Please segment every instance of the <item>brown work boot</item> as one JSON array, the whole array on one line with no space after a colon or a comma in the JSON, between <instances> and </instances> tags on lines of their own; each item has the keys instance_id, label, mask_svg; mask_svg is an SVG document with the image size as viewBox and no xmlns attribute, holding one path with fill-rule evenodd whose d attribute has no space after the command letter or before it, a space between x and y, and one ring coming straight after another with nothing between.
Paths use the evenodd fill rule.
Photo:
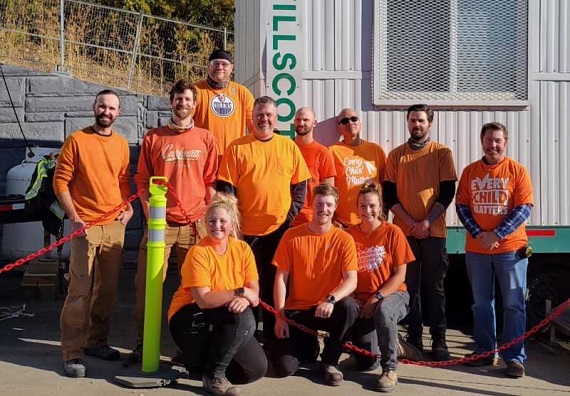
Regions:
<instances>
[{"instance_id":1,"label":"brown work boot","mask_svg":"<svg viewBox=\"0 0 570 396\"><path fill-rule=\"evenodd\" d=\"M334 365L330 365L322 363L320 365L320 370L323 374L325 383L330 386L340 386L343 381L343 376L342 372L337 369Z\"/></svg>"},{"instance_id":2,"label":"brown work boot","mask_svg":"<svg viewBox=\"0 0 570 396\"><path fill-rule=\"evenodd\" d=\"M211 378L204 374L202 378L204 388L214 395L219 395L236 396L240 394L240 388L234 386L228 381L226 377Z\"/></svg>"},{"instance_id":3,"label":"brown work boot","mask_svg":"<svg viewBox=\"0 0 570 396\"><path fill-rule=\"evenodd\" d=\"M419 361L423 360L422 352L411 343L405 340L401 337L398 337L398 341L397 358L406 359L414 361Z\"/></svg>"},{"instance_id":4,"label":"brown work boot","mask_svg":"<svg viewBox=\"0 0 570 396\"><path fill-rule=\"evenodd\" d=\"M390 392L394 390L398 382L396 372L392 370L384 370L380 376L377 383L377 390L380 392Z\"/></svg>"},{"instance_id":5,"label":"brown work boot","mask_svg":"<svg viewBox=\"0 0 570 396\"><path fill-rule=\"evenodd\" d=\"M480 358L476 360L470 360L465 362L465 365L473 367L494 366L498 366L498 359L497 357L493 355L488 355L490 356ZM464 357L469 358L477 355L474 351L473 353L467 354Z\"/></svg>"},{"instance_id":6,"label":"brown work boot","mask_svg":"<svg viewBox=\"0 0 570 396\"><path fill-rule=\"evenodd\" d=\"M509 362L508 361L505 373L508 377L519 378L524 377L525 373L525 370L523 364L516 360L513 360Z\"/></svg>"}]
</instances>

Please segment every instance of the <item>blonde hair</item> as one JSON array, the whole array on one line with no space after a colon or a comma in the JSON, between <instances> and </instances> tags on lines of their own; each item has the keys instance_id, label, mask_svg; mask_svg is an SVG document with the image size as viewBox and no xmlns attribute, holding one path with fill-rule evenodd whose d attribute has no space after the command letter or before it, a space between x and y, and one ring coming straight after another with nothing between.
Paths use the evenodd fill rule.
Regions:
<instances>
[{"instance_id":1,"label":"blonde hair","mask_svg":"<svg viewBox=\"0 0 570 396\"><path fill-rule=\"evenodd\" d=\"M212 212L216 209L220 208L226 210L233 225L232 234L233 238L237 238L240 233L241 228L240 225L240 217L237 205L237 198L232 195L220 193L216 193L207 209L205 216L205 223L208 224L208 220Z\"/></svg>"},{"instance_id":2,"label":"blonde hair","mask_svg":"<svg viewBox=\"0 0 570 396\"><path fill-rule=\"evenodd\" d=\"M374 194L379 198L380 213L378 217L379 220L385 221L386 217L384 213L382 195L382 188L380 184L375 182L368 182L363 185L358 193L357 200L357 206L358 204L358 199L365 194L370 193Z\"/></svg>"}]
</instances>

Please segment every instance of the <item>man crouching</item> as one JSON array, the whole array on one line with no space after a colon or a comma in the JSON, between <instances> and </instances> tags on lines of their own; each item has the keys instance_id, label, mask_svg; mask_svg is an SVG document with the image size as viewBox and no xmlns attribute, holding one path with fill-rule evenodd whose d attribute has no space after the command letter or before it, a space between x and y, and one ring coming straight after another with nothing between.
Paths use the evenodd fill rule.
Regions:
<instances>
[{"instance_id":1,"label":"man crouching","mask_svg":"<svg viewBox=\"0 0 570 396\"><path fill-rule=\"evenodd\" d=\"M355 290L357 283L357 256L354 240L349 234L331 224L338 200L338 192L336 188L323 182L314 189L313 210L313 218L309 223L287 230L279 244L273 262L277 269L274 286L274 296L275 308L285 317L314 330L323 330L329 332L321 357L320 370L323 374L325 383L331 386L339 386L343 380L343 374L336 367L342 352L345 333L351 327L358 317L358 304L351 298L346 298ZM278 339L271 353L271 358L276 374L282 377L288 376L296 372L302 364L317 358L319 351L319 344L316 336L304 332L288 324L283 317L278 317L275 326L275 334Z\"/></svg>"}]
</instances>

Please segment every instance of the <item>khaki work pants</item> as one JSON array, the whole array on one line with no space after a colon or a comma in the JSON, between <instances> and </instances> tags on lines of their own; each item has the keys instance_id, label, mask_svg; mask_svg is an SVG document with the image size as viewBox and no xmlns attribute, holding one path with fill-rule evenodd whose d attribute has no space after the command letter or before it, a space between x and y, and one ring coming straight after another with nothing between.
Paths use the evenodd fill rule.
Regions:
<instances>
[{"instance_id":1,"label":"khaki work pants","mask_svg":"<svg viewBox=\"0 0 570 396\"><path fill-rule=\"evenodd\" d=\"M119 272L121 268L123 260L122 256L125 232L125 226L118 221L107 224L93 226L87 230L87 235L83 237L77 237L71 240L70 277L68 292L60 317L61 337L61 345L64 361L77 358L82 358L84 348L108 344L109 322L110 314L117 300Z\"/></svg>"},{"instance_id":2,"label":"khaki work pants","mask_svg":"<svg viewBox=\"0 0 570 396\"><path fill-rule=\"evenodd\" d=\"M179 276L188 250L207 234L204 222L201 220L191 224L181 225L167 225L165 231L165 245L163 275L163 282L165 280L168 268L168 261L172 248L175 247L175 251ZM146 289L147 246L148 236L148 229L145 229L145 233L141 242L139 249L137 264L137 273L135 278L136 294L134 313L137 331L137 336L136 345L138 346L142 344L144 325L145 293Z\"/></svg>"}]
</instances>

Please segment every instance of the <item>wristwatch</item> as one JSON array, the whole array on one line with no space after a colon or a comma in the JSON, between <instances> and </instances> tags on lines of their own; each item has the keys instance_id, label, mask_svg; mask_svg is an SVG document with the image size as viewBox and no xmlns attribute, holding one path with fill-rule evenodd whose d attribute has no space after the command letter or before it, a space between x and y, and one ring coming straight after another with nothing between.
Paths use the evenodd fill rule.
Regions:
<instances>
[{"instance_id":1,"label":"wristwatch","mask_svg":"<svg viewBox=\"0 0 570 396\"><path fill-rule=\"evenodd\" d=\"M377 292L376 295L376 297L378 301L382 301L384 298L385 297L382 292Z\"/></svg>"},{"instance_id":2,"label":"wristwatch","mask_svg":"<svg viewBox=\"0 0 570 396\"><path fill-rule=\"evenodd\" d=\"M244 287L239 287L234 290L234 295L238 297L243 297L245 292L245 291Z\"/></svg>"},{"instance_id":3,"label":"wristwatch","mask_svg":"<svg viewBox=\"0 0 570 396\"><path fill-rule=\"evenodd\" d=\"M328 295L325 299L325 301L329 303L334 304L336 303L336 299L334 295Z\"/></svg>"}]
</instances>

